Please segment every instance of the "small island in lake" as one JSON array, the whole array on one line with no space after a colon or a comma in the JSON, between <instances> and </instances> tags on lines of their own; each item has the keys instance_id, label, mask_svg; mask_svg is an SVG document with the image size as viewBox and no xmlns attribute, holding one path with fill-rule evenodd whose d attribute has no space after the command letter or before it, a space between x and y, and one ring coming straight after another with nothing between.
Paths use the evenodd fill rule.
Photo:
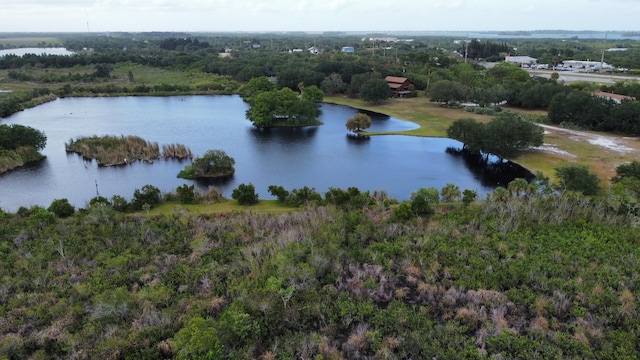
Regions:
<instances>
[{"instance_id":1,"label":"small island in lake","mask_svg":"<svg viewBox=\"0 0 640 360\"><path fill-rule=\"evenodd\" d=\"M152 162L156 159L163 158L183 159L188 158L192 158L192 153L187 147L181 144L177 144L163 145L161 154L159 144L147 141L137 136L129 136L102 136L80 137L76 139L71 139L69 143L65 143L65 151L70 152L77 153L85 159L96 159L98 166L110 166L123 165L140 160L148 162Z\"/></svg>"},{"instance_id":2,"label":"small island in lake","mask_svg":"<svg viewBox=\"0 0 640 360\"><path fill-rule=\"evenodd\" d=\"M221 150L208 150L204 156L195 158L192 164L186 166L184 170L180 171L177 177L187 179L208 179L229 177L235 173L235 159L231 157Z\"/></svg>"},{"instance_id":3,"label":"small island in lake","mask_svg":"<svg viewBox=\"0 0 640 360\"><path fill-rule=\"evenodd\" d=\"M317 119L319 115L319 103L324 99L324 93L316 85L305 87L302 83L298 85L300 93L286 87L277 90L276 85L266 77L253 78L241 89L240 93L243 99L250 104L251 108L247 110L246 115L253 125L259 128L284 127L301 127L322 125L323 123Z\"/></svg>"}]
</instances>

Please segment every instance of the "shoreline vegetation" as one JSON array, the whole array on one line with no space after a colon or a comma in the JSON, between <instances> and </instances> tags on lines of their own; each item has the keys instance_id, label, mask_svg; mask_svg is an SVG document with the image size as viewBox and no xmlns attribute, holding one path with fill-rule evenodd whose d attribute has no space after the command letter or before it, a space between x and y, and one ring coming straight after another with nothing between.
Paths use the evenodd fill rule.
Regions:
<instances>
[{"instance_id":1,"label":"shoreline vegetation","mask_svg":"<svg viewBox=\"0 0 640 360\"><path fill-rule=\"evenodd\" d=\"M147 141L137 136L130 135L126 136L123 135L119 137L115 136L102 136L80 137L76 139L72 139L67 143L65 143L65 151L71 153L75 153L81 156L86 160L96 160L99 167L118 166L137 161L143 161L151 163L155 160L162 158L167 159L189 159L193 157L192 152L185 145L179 144L162 145L162 154L158 143Z\"/></svg>"},{"instance_id":2,"label":"shoreline vegetation","mask_svg":"<svg viewBox=\"0 0 640 360\"><path fill-rule=\"evenodd\" d=\"M45 156L41 154L34 148L25 146L14 150L0 150L0 175L22 167L34 164L46 158Z\"/></svg>"},{"instance_id":3,"label":"shoreline vegetation","mask_svg":"<svg viewBox=\"0 0 640 360\"><path fill-rule=\"evenodd\" d=\"M10 125L4 124L0 124L0 174L6 172L37 162L45 158L45 156L39 152L46 146L47 138L43 132L28 126L14 124Z\"/></svg>"}]
</instances>

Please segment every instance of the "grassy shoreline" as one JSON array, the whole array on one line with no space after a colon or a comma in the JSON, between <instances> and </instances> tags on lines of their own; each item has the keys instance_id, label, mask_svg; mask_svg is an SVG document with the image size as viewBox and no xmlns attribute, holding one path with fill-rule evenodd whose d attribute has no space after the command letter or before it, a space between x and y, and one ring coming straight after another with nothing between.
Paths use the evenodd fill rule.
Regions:
<instances>
[{"instance_id":1,"label":"grassy shoreline","mask_svg":"<svg viewBox=\"0 0 640 360\"><path fill-rule=\"evenodd\" d=\"M555 151L532 150L524 152L510 160L519 164L533 173L539 172L555 180L555 168L569 163L574 164L584 165L599 176L602 182L602 186L608 186L610 180L615 174L615 169L618 165L635 160L640 152L640 143L637 138L619 137L611 134L592 132L583 132L592 136L623 141L625 146L629 151L622 151L611 148L605 148L574 134L556 131L546 133L544 141L547 148ZM429 137L446 137L446 129L456 120L462 118L473 118L479 121L489 121L491 116L479 115L456 109L445 108L437 104L431 103L424 97L392 99L381 105L370 105L359 99L355 99L342 96L326 96L323 102L348 106L359 109L381 113L418 124L420 128L408 131L390 132L367 132L366 135L403 135ZM544 114L544 111L535 111L516 109L510 110L526 114L531 113Z\"/></svg>"}]
</instances>

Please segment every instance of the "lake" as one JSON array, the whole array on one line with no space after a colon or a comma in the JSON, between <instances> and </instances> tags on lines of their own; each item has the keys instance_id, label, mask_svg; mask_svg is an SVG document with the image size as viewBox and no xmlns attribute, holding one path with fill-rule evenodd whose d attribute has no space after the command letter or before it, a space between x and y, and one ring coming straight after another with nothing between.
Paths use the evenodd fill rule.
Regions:
<instances>
[{"instance_id":1,"label":"lake","mask_svg":"<svg viewBox=\"0 0 640 360\"><path fill-rule=\"evenodd\" d=\"M392 197L402 200L409 199L411 192L423 187L441 188L448 183L454 183L462 189L474 189L482 196L494 189L498 182L506 183L512 179L490 180L482 169L473 169L464 158L446 152L448 147L461 147L458 141L442 138L425 138L395 135L371 137L368 141L347 138L346 120L356 114L358 110L345 106L322 104L320 120L325 124L317 127L261 130L254 128L244 115L249 106L238 96L178 96L165 97L63 98L15 114L0 123L26 125L45 132L48 139L43 153L47 158L37 164L0 175L0 208L13 212L21 206L41 205L47 208L54 199L67 198L75 207L85 207L88 201L98 194L108 198L117 194L131 200L134 190L149 184L158 187L163 193L172 192L183 184L196 184L199 191L206 191L209 185L216 185L229 199L232 190L242 183L253 183L261 199L273 198L267 191L268 185L281 185L287 190L309 186L323 194L331 187L344 188L355 186L364 191L385 190ZM122 167L98 167L95 162L86 162L78 155L65 153L65 143L74 137L95 135L136 135L160 145L176 143L186 144L197 157L212 149L222 149L236 160L236 172L233 177L221 182L204 182L179 179L177 175L190 161L158 160L153 163L136 162ZM372 118L371 131L396 131L417 128L415 124L379 114L369 114Z\"/></svg>"},{"instance_id":2,"label":"lake","mask_svg":"<svg viewBox=\"0 0 640 360\"><path fill-rule=\"evenodd\" d=\"M65 48L57 47L59 48L24 48L4 49L0 50L0 57L2 57L9 54L19 56L23 56L27 54L42 55L72 55L76 53L70 51Z\"/></svg>"}]
</instances>

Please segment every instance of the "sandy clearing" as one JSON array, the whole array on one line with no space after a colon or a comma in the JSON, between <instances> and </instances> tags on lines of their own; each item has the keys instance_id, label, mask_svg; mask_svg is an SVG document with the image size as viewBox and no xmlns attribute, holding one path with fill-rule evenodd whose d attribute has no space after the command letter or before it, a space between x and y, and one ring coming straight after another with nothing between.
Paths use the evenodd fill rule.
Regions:
<instances>
[{"instance_id":1,"label":"sandy clearing","mask_svg":"<svg viewBox=\"0 0 640 360\"><path fill-rule=\"evenodd\" d=\"M636 138L620 137L596 134L590 132L567 129L559 127L541 124L540 126L545 130L545 134L550 134L554 132L560 133L569 134L571 139L578 141L584 141L612 152L620 154L626 154L639 151L635 148L627 145L629 142L639 140ZM542 146L540 150L556 153L564 151L551 146L551 148ZM574 157L576 157L568 153L566 153Z\"/></svg>"}]
</instances>

